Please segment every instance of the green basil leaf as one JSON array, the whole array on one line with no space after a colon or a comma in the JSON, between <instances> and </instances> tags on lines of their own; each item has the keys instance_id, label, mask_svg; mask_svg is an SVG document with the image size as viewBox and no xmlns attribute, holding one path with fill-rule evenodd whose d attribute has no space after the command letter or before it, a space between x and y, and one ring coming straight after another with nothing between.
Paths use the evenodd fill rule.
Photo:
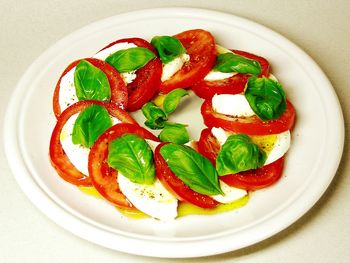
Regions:
<instances>
[{"instance_id":1,"label":"green basil leaf","mask_svg":"<svg viewBox=\"0 0 350 263\"><path fill-rule=\"evenodd\" d=\"M160 153L167 163L172 172L178 177L190 188L194 191L202 194L209 195L223 194L219 184L218 176L215 168L209 160L191 148L187 146L179 145L171 143L165 145L160 149Z\"/></svg>"},{"instance_id":2,"label":"green basil leaf","mask_svg":"<svg viewBox=\"0 0 350 263\"><path fill-rule=\"evenodd\" d=\"M131 48L120 50L110 55L106 58L106 62L107 62L113 66L119 71L117 72L123 73L133 71L138 69L142 67L147 64L150 60L154 59L156 56L153 52L146 48L140 47L134 47L132 48Z\"/></svg>"},{"instance_id":3,"label":"green basil leaf","mask_svg":"<svg viewBox=\"0 0 350 263\"><path fill-rule=\"evenodd\" d=\"M237 173L239 172L258 168L263 166L266 160L266 153L263 151L255 144L251 141L250 137L244 134L236 134L228 137L226 141L222 146L217 157L216 162L216 168L220 176L224 175Z\"/></svg>"},{"instance_id":4,"label":"green basil leaf","mask_svg":"<svg viewBox=\"0 0 350 263\"><path fill-rule=\"evenodd\" d=\"M111 92L109 82L107 77L103 71L93 65L89 62L85 60L81 60L77 65L74 74L74 82L76 94L79 100L92 100L105 101L109 101L111 96Z\"/></svg>"},{"instance_id":5,"label":"green basil leaf","mask_svg":"<svg viewBox=\"0 0 350 263\"><path fill-rule=\"evenodd\" d=\"M141 109L143 114L146 118L145 125L150 128L153 129L160 129L164 128L165 124L165 123L168 119L168 118L165 112L154 104L153 102L149 102L145 104L144 104L142 108Z\"/></svg>"},{"instance_id":6,"label":"green basil leaf","mask_svg":"<svg viewBox=\"0 0 350 263\"><path fill-rule=\"evenodd\" d=\"M72 138L72 142L75 144L79 144L85 147L90 148L101 134L110 127L112 126L112 122L109 114L107 110L102 106L94 104L88 107L79 114L75 122L73 127Z\"/></svg>"},{"instance_id":7,"label":"green basil leaf","mask_svg":"<svg viewBox=\"0 0 350 263\"><path fill-rule=\"evenodd\" d=\"M170 142L178 144L184 144L188 142L189 142L189 135L188 133L185 125L177 123L165 123L165 126L159 135L159 139L164 142Z\"/></svg>"},{"instance_id":8,"label":"green basil leaf","mask_svg":"<svg viewBox=\"0 0 350 263\"><path fill-rule=\"evenodd\" d=\"M261 67L259 62L251 59L246 58L243 56L229 52L227 53L220 54L217 56L217 60L215 65L213 69L214 70L226 73L235 72L246 74L259 75L261 72Z\"/></svg>"},{"instance_id":9,"label":"green basil leaf","mask_svg":"<svg viewBox=\"0 0 350 263\"><path fill-rule=\"evenodd\" d=\"M264 77L263 78L251 77L248 81L245 91L245 96L251 107L256 114L264 121L276 119L280 117L284 113L286 109L286 96L284 91L282 87L278 82L268 78Z\"/></svg>"},{"instance_id":10,"label":"green basil leaf","mask_svg":"<svg viewBox=\"0 0 350 263\"><path fill-rule=\"evenodd\" d=\"M183 46L181 42L177 39L173 37L169 36L156 36L152 38L151 43L157 50L159 54L161 61L165 64L171 61L180 55L186 52L186 50Z\"/></svg>"},{"instance_id":11,"label":"green basil leaf","mask_svg":"<svg viewBox=\"0 0 350 263\"><path fill-rule=\"evenodd\" d=\"M169 114L175 111L180 102L181 98L189 94L186 90L179 88L177 88L168 93L165 98L163 104L163 108L166 114Z\"/></svg>"},{"instance_id":12,"label":"green basil leaf","mask_svg":"<svg viewBox=\"0 0 350 263\"><path fill-rule=\"evenodd\" d=\"M145 140L137 135L133 134L125 134L110 142L108 149L108 157L107 161L110 166L117 170L130 180L135 183L144 184L152 184L155 179L155 168L154 164L153 153L151 149Z\"/></svg>"}]
</instances>

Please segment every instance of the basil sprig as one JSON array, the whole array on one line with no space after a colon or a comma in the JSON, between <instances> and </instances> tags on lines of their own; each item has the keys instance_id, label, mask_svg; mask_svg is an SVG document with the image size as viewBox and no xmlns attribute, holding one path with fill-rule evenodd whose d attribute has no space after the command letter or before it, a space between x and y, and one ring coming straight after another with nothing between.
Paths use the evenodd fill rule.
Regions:
<instances>
[{"instance_id":1,"label":"basil sprig","mask_svg":"<svg viewBox=\"0 0 350 263\"><path fill-rule=\"evenodd\" d=\"M163 104L163 108L166 114L169 114L175 111L175 110L178 106L180 102L181 98L189 94L186 90L179 88L177 88L168 93L165 98Z\"/></svg>"},{"instance_id":2,"label":"basil sprig","mask_svg":"<svg viewBox=\"0 0 350 263\"><path fill-rule=\"evenodd\" d=\"M168 93L165 97L162 106L162 108L157 106L152 102L148 102L141 108L142 112L146 119L145 124L148 127L152 129L163 129L158 136L161 141L167 142L171 142L179 144L183 144L189 142L189 135L185 124L174 123L168 122L168 118L171 113L175 111L179 104L182 97L183 97L189 94L186 90L178 88Z\"/></svg>"},{"instance_id":3,"label":"basil sprig","mask_svg":"<svg viewBox=\"0 0 350 263\"><path fill-rule=\"evenodd\" d=\"M123 73L133 71L138 69L142 67L147 64L150 60L154 59L156 56L153 52L146 48L140 47L134 47L132 48L131 48L120 50L110 55L106 58L106 61L118 70L118 72Z\"/></svg>"},{"instance_id":4,"label":"basil sprig","mask_svg":"<svg viewBox=\"0 0 350 263\"><path fill-rule=\"evenodd\" d=\"M187 146L179 145L171 143L165 145L160 149L160 153L167 163L172 172L184 182L188 187L197 192L203 194L208 195L212 195L223 194L219 184L217 172L216 172L215 168L209 160L191 148Z\"/></svg>"},{"instance_id":5,"label":"basil sprig","mask_svg":"<svg viewBox=\"0 0 350 263\"><path fill-rule=\"evenodd\" d=\"M72 138L72 142L75 144L79 144L85 147L90 148L99 136L107 129L112 126L112 122L109 114L107 110L103 107L95 104L88 107L79 114L75 122L73 127Z\"/></svg>"},{"instance_id":6,"label":"basil sprig","mask_svg":"<svg viewBox=\"0 0 350 263\"><path fill-rule=\"evenodd\" d=\"M278 82L271 79L265 77L259 78L255 77L251 77L248 81L245 91L245 96L251 107L256 114L260 118L264 121L276 119L280 117L284 113L286 109L286 96L284 91L282 87Z\"/></svg>"},{"instance_id":7,"label":"basil sprig","mask_svg":"<svg viewBox=\"0 0 350 263\"><path fill-rule=\"evenodd\" d=\"M145 125L152 129L160 129L164 128L165 124L168 120L168 115L176 110L179 104L182 97L183 97L189 94L186 90L178 88L168 93L165 97L163 103L162 108L156 106L153 102L149 102L143 105L142 109L141 109L143 114L146 118Z\"/></svg>"},{"instance_id":8,"label":"basil sprig","mask_svg":"<svg viewBox=\"0 0 350 263\"><path fill-rule=\"evenodd\" d=\"M165 123L168 119L167 115L162 109L158 107L152 102L147 102L149 103L144 104L142 108L141 109L143 114L146 118L145 125L150 128L153 129L160 129L164 128L165 124Z\"/></svg>"},{"instance_id":9,"label":"basil sprig","mask_svg":"<svg viewBox=\"0 0 350 263\"><path fill-rule=\"evenodd\" d=\"M246 58L245 57L231 52L226 52L228 53L219 54L217 57L216 63L213 69L213 70L222 72L226 73L235 72L246 74L259 75L261 72L261 67L259 62L258 61Z\"/></svg>"},{"instance_id":10,"label":"basil sprig","mask_svg":"<svg viewBox=\"0 0 350 263\"><path fill-rule=\"evenodd\" d=\"M255 144L251 141L250 137L244 134L236 134L228 137L226 141L222 146L217 157L216 162L216 168L220 176L237 173L239 172L258 168L263 166L266 160L266 153L263 151Z\"/></svg>"},{"instance_id":11,"label":"basil sprig","mask_svg":"<svg viewBox=\"0 0 350 263\"><path fill-rule=\"evenodd\" d=\"M147 143L144 139L134 134L125 134L109 143L108 149L108 157L107 161L109 165L120 172L126 177L135 183L144 184L152 184L155 179L155 168L154 164L153 153L151 149Z\"/></svg>"},{"instance_id":12,"label":"basil sprig","mask_svg":"<svg viewBox=\"0 0 350 263\"><path fill-rule=\"evenodd\" d=\"M165 123L165 127L162 130L159 135L159 139L164 142L170 142L178 144L184 144L188 142L189 142L189 135L185 125L177 123Z\"/></svg>"},{"instance_id":13,"label":"basil sprig","mask_svg":"<svg viewBox=\"0 0 350 263\"><path fill-rule=\"evenodd\" d=\"M181 42L177 39L173 37L169 36L156 36L152 38L151 43L157 50L159 54L161 61L165 64L171 61L180 55L186 52L186 50L183 46Z\"/></svg>"},{"instance_id":14,"label":"basil sprig","mask_svg":"<svg viewBox=\"0 0 350 263\"><path fill-rule=\"evenodd\" d=\"M74 74L74 83L76 94L79 100L89 100L108 101L110 100L111 94L110 86L107 77L103 71L93 65L89 62L85 60L81 60L77 65Z\"/></svg>"}]
</instances>

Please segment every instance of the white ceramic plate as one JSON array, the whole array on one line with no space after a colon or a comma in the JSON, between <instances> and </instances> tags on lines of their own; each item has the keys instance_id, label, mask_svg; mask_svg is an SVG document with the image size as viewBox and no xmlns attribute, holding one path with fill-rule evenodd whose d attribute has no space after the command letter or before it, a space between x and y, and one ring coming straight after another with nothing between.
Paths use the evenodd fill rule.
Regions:
<instances>
[{"instance_id":1,"label":"white ceramic plate","mask_svg":"<svg viewBox=\"0 0 350 263\"><path fill-rule=\"evenodd\" d=\"M156 9L133 12L112 17L92 24L67 36L45 52L31 65L19 82L8 108L5 124L5 147L10 166L20 186L34 204L44 213L62 227L83 238L103 246L128 253L161 257L191 257L217 254L248 246L271 236L290 225L310 209L325 191L335 174L341 157L344 138L344 125L338 99L329 81L313 60L291 42L278 34L262 26L247 20L227 14L204 10L173 8L171 9ZM289 151L283 178L275 185L267 189L255 192L247 206L235 211L209 216L187 216L168 223L162 223L150 219L134 220L123 217L114 207L103 201L81 193L78 189L59 178L50 164L48 153L49 138L55 123L51 105L51 99L56 81L63 70L72 60L92 55L105 45L119 38L138 36L149 40L155 35L171 35L192 28L202 28L212 32L218 43L226 47L245 50L264 56L270 61L273 73L283 85L289 98L294 104L297 111L297 120L292 137L292 145ZM199 113L198 104L191 104L183 113L182 119L202 121ZM200 124L191 135L196 136L202 127Z\"/></svg>"}]
</instances>

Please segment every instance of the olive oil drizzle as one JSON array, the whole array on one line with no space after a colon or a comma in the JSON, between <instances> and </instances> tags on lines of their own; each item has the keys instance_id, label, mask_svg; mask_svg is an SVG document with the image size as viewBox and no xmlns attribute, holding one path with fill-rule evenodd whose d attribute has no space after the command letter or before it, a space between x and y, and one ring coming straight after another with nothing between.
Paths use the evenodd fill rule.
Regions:
<instances>
[{"instance_id":1,"label":"olive oil drizzle","mask_svg":"<svg viewBox=\"0 0 350 263\"><path fill-rule=\"evenodd\" d=\"M249 199L249 193L247 195L230 203L226 204L220 204L216 207L211 209L207 209L196 206L186 202L180 201L178 207L178 214L177 218L189 215L209 215L221 213L231 211L240 208L244 206L248 203ZM142 212L136 209L125 209L118 207L115 208L123 215L129 218L136 219L140 219L149 218L151 217ZM89 195L100 199L104 199L97 191L94 187L77 187L84 193Z\"/></svg>"}]
</instances>

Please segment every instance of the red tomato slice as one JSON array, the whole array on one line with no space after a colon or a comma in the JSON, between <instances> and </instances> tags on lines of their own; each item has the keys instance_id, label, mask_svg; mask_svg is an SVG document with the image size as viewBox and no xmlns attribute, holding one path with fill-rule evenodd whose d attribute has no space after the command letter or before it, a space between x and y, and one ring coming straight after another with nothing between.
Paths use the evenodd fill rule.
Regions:
<instances>
[{"instance_id":1,"label":"red tomato slice","mask_svg":"<svg viewBox=\"0 0 350 263\"><path fill-rule=\"evenodd\" d=\"M176 88L186 88L191 86L198 81L206 76L214 65L215 64L216 54L215 40L213 36L209 32L199 29L189 30L173 36L181 41L182 45L186 48L186 52L190 57L190 61L185 63L183 67L170 78L170 79L163 82L160 87L160 91L163 93L168 93L172 90Z\"/></svg>"},{"instance_id":2,"label":"red tomato slice","mask_svg":"<svg viewBox=\"0 0 350 263\"><path fill-rule=\"evenodd\" d=\"M133 82L128 85L129 96L129 100L127 108L128 111L135 111L139 109L146 103L150 100L159 92L159 88L161 81L160 82L162 71L162 65L160 60L157 58L148 63L143 67L136 71L136 75L137 74L136 78Z\"/></svg>"},{"instance_id":3,"label":"red tomato slice","mask_svg":"<svg viewBox=\"0 0 350 263\"><path fill-rule=\"evenodd\" d=\"M247 190L257 190L269 186L273 184L279 180L282 174L284 161L284 156L274 162L260 168L252 170L241 172L240 173L221 176L220 179L229 185L235 187Z\"/></svg>"},{"instance_id":4,"label":"red tomato slice","mask_svg":"<svg viewBox=\"0 0 350 263\"><path fill-rule=\"evenodd\" d=\"M89 176L82 173L72 164L64 151L61 144L60 139L61 132L65 124L71 116L75 114L80 112L93 104L97 104L105 107L111 115L117 118L123 122L132 123L136 123L136 121L126 112L113 104L96 101L87 100L83 101L80 101L72 105L62 112L59 117L52 133L50 141L50 146L49 153L52 165L56 170L59 175L65 180L75 185L82 186L92 186L91 180Z\"/></svg>"},{"instance_id":5,"label":"red tomato slice","mask_svg":"<svg viewBox=\"0 0 350 263\"><path fill-rule=\"evenodd\" d=\"M128 111L135 111L139 109L147 102L152 99L155 94L158 93L160 84L161 83L162 65L161 61L157 57L148 63L143 67L136 71L136 79L131 83L127 85L129 97L127 108ZM111 43L102 49L101 51L114 45L118 43L126 42L135 44L139 47L143 47L148 49L156 54L156 50L154 48L150 43L143 39L139 38L124 38Z\"/></svg>"},{"instance_id":6,"label":"red tomato slice","mask_svg":"<svg viewBox=\"0 0 350 263\"><path fill-rule=\"evenodd\" d=\"M211 100L205 100L201 108L201 112L206 126L211 128L214 127L220 127L226 130L232 131L238 133L244 133L250 135L260 135L277 134L289 130L293 127L295 119L295 110L292 104L287 99L287 106L286 110L278 119L267 121L263 121L255 115L250 117L234 117L214 112L212 106Z\"/></svg>"},{"instance_id":7,"label":"red tomato slice","mask_svg":"<svg viewBox=\"0 0 350 263\"><path fill-rule=\"evenodd\" d=\"M160 148L166 143L161 143L163 144L158 145L156 149L154 154L157 178L161 181L163 185L179 199L203 208L213 208L217 206L218 202L213 199L209 196L198 193L189 188L186 184L173 173L160 153Z\"/></svg>"},{"instance_id":8,"label":"red tomato slice","mask_svg":"<svg viewBox=\"0 0 350 263\"><path fill-rule=\"evenodd\" d=\"M272 163L257 169L242 172L235 174L220 176L220 180L231 186L247 190L255 190L263 188L271 185L278 181L282 174L283 168L284 157L283 157ZM212 134L209 128L202 131L198 145L198 150L202 155L206 157L215 165L216 159L221 147L218 141Z\"/></svg>"},{"instance_id":9,"label":"red tomato slice","mask_svg":"<svg viewBox=\"0 0 350 263\"><path fill-rule=\"evenodd\" d=\"M207 129L202 130L199 141L198 142L198 152L210 160L215 167L216 164L216 159L219 152L221 148L221 146L217 139L213 135L210 128L205 128Z\"/></svg>"},{"instance_id":10,"label":"red tomato slice","mask_svg":"<svg viewBox=\"0 0 350 263\"><path fill-rule=\"evenodd\" d=\"M127 133L135 134L143 138L158 141L160 140L145 129L136 124L122 123L113 126L107 130L100 136L92 147L89 154L89 160L88 164L89 174L93 184L97 191L106 199L117 206L125 208L133 208L133 206L121 192L117 180L117 171L109 166L107 162L108 152L108 144L113 140Z\"/></svg>"},{"instance_id":11,"label":"red tomato slice","mask_svg":"<svg viewBox=\"0 0 350 263\"><path fill-rule=\"evenodd\" d=\"M251 76L250 74L237 74L233 76L222 80L211 81L207 81L203 79L195 83L191 88L196 94L198 96L204 99L210 99L216 94L238 94L243 92L245 88L246 84L248 80ZM236 50L231 50L235 53L250 59L253 59L259 62L261 67L261 72L260 76L264 76L269 77L269 62L264 58L244 51Z\"/></svg>"},{"instance_id":12,"label":"red tomato slice","mask_svg":"<svg viewBox=\"0 0 350 263\"><path fill-rule=\"evenodd\" d=\"M106 75L110 86L111 92L111 98L110 102L123 109L125 109L128 103L128 94L126 86L123 80L120 75L116 69L107 63L101 60L93 58L85 58L85 60L89 62L96 67L103 71ZM60 85L62 78L82 60L78 60L73 62L64 70L59 79L56 85L53 97L53 111L57 119L60 115L62 110L59 103Z\"/></svg>"},{"instance_id":13,"label":"red tomato slice","mask_svg":"<svg viewBox=\"0 0 350 263\"><path fill-rule=\"evenodd\" d=\"M205 99L210 99L216 94L238 94L243 92L245 88L247 82L251 75L245 74L240 74L240 73L231 77L221 80L212 81L208 81L203 79L195 83L191 88L195 93L199 97Z\"/></svg>"}]
</instances>

